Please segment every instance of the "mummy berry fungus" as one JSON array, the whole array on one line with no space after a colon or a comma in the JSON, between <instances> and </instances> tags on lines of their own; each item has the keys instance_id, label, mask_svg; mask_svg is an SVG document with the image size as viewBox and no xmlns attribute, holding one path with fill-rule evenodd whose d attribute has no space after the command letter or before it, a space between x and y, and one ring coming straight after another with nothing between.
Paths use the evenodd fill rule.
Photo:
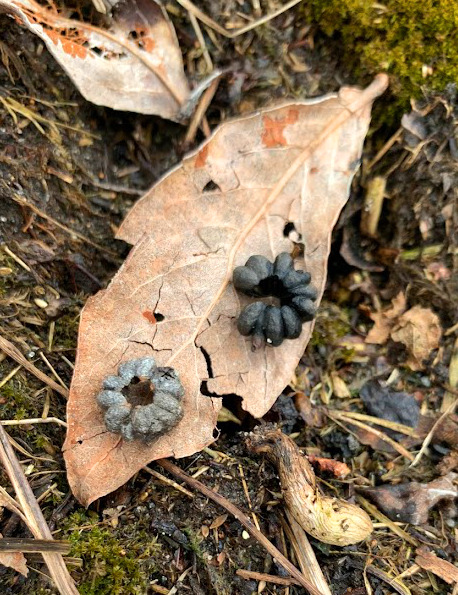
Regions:
<instances>
[{"instance_id":1,"label":"mummy berry fungus","mask_svg":"<svg viewBox=\"0 0 458 595\"><path fill-rule=\"evenodd\" d=\"M181 402L184 392L182 385L174 369L169 367L158 367L152 357L145 357L126 361L118 367L118 375L107 376L102 383L102 390L97 396L97 402L105 412L104 419L106 427L110 432L119 433L126 441L139 440L148 444L161 435L167 432L181 420L183 413Z\"/></svg>"},{"instance_id":2,"label":"mummy berry fungus","mask_svg":"<svg viewBox=\"0 0 458 595\"><path fill-rule=\"evenodd\" d=\"M301 334L302 324L313 319L317 311L314 302L317 298L317 290L310 285L311 277L309 273L294 269L294 261L288 253L280 253L273 263L261 255L254 255L249 258L244 266L235 267L233 274L233 285L239 291L251 297L276 299L280 305L269 304L259 300L248 305L242 310L237 322L237 326L240 333L245 336L253 336L253 346L258 347L263 341L273 346L280 346L284 339L295 339Z\"/></svg>"}]
</instances>

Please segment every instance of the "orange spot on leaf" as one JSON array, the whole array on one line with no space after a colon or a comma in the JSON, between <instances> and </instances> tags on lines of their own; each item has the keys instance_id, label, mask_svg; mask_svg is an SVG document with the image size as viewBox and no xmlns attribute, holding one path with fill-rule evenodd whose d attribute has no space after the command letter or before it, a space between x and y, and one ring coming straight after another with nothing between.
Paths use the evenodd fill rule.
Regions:
<instances>
[{"instance_id":1,"label":"orange spot on leaf","mask_svg":"<svg viewBox=\"0 0 458 595\"><path fill-rule=\"evenodd\" d=\"M208 143L207 145L203 147L201 151L198 154L195 161L195 167L197 168L201 168L205 166L208 154L208 150L209 148Z\"/></svg>"},{"instance_id":2,"label":"orange spot on leaf","mask_svg":"<svg viewBox=\"0 0 458 595\"><path fill-rule=\"evenodd\" d=\"M139 25L135 25L134 30L136 35L134 40L140 49L142 49L149 53L152 52L156 45L156 44L152 37L149 36L150 29L146 27Z\"/></svg>"},{"instance_id":3,"label":"orange spot on leaf","mask_svg":"<svg viewBox=\"0 0 458 595\"><path fill-rule=\"evenodd\" d=\"M145 310L147 311L142 312L143 317L147 319L150 323L155 324L156 324L157 321L155 317L153 312L149 311Z\"/></svg>"},{"instance_id":4,"label":"orange spot on leaf","mask_svg":"<svg viewBox=\"0 0 458 595\"><path fill-rule=\"evenodd\" d=\"M64 52L74 58L77 57L83 59L87 57L88 52L87 48L80 43L76 43L68 39L54 30L47 30L46 33L53 43L57 46L59 41L61 42L61 45Z\"/></svg>"},{"instance_id":5,"label":"orange spot on leaf","mask_svg":"<svg viewBox=\"0 0 458 595\"><path fill-rule=\"evenodd\" d=\"M267 115L263 116L263 122L264 130L262 136L262 141L265 147L270 148L287 145L287 142L283 134L286 127L287 126L296 122L298 118L298 112L296 108L290 108L286 116L278 119L272 118Z\"/></svg>"}]
</instances>

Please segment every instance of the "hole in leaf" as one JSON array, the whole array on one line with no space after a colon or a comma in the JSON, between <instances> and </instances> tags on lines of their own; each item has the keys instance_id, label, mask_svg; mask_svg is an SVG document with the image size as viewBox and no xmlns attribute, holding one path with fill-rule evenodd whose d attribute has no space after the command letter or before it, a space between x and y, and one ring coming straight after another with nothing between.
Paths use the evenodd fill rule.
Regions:
<instances>
[{"instance_id":1,"label":"hole in leaf","mask_svg":"<svg viewBox=\"0 0 458 595\"><path fill-rule=\"evenodd\" d=\"M219 191L221 192L221 188L212 180L210 180L204 187L202 191L204 192L208 192Z\"/></svg>"},{"instance_id":2,"label":"hole in leaf","mask_svg":"<svg viewBox=\"0 0 458 595\"><path fill-rule=\"evenodd\" d=\"M165 316L159 312L154 312L154 316L157 322L160 322L164 320Z\"/></svg>"},{"instance_id":3,"label":"hole in leaf","mask_svg":"<svg viewBox=\"0 0 458 595\"><path fill-rule=\"evenodd\" d=\"M126 398L129 403L133 406L144 406L152 403L154 395L154 386L149 378L134 377L128 386L123 389L122 393Z\"/></svg>"},{"instance_id":4,"label":"hole in leaf","mask_svg":"<svg viewBox=\"0 0 458 595\"><path fill-rule=\"evenodd\" d=\"M218 422L218 425L224 433L231 434L237 431L251 431L260 423L253 416L242 408L242 399L239 395L233 394L228 395L223 395L223 406L233 414L241 423L240 425L232 421Z\"/></svg>"},{"instance_id":5,"label":"hole in leaf","mask_svg":"<svg viewBox=\"0 0 458 595\"><path fill-rule=\"evenodd\" d=\"M289 222L285 224L283 231L283 235L293 242L300 242L300 241L302 237L300 233L297 230L293 222Z\"/></svg>"},{"instance_id":6,"label":"hole in leaf","mask_svg":"<svg viewBox=\"0 0 458 595\"><path fill-rule=\"evenodd\" d=\"M202 381L200 387L200 391L202 395L210 397L219 398L221 398L219 394L210 392L208 388L208 381Z\"/></svg>"},{"instance_id":7,"label":"hole in leaf","mask_svg":"<svg viewBox=\"0 0 458 595\"><path fill-rule=\"evenodd\" d=\"M289 236L292 231L297 231L293 222L289 222L287 223L286 223L283 230L283 234L285 237L289 237Z\"/></svg>"},{"instance_id":8,"label":"hole in leaf","mask_svg":"<svg viewBox=\"0 0 458 595\"><path fill-rule=\"evenodd\" d=\"M199 347L199 348L205 359L207 368L208 378L212 378L214 377L211 360L210 356L206 349L202 346Z\"/></svg>"}]
</instances>

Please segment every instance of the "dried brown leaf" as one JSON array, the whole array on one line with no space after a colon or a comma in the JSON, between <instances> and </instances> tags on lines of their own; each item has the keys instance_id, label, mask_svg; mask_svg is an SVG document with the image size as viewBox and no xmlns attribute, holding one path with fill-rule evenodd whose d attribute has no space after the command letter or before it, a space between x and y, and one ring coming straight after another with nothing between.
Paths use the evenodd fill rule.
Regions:
<instances>
[{"instance_id":1,"label":"dried brown leaf","mask_svg":"<svg viewBox=\"0 0 458 595\"><path fill-rule=\"evenodd\" d=\"M394 341L403 343L407 348L409 355L408 359L405 363L413 370L419 370L423 369L423 360L427 359L431 351L438 348L440 339L442 334L442 330L438 316L429 309L418 306L417 305L403 314L398 320L397 324L391 333L391 337Z\"/></svg>"},{"instance_id":2,"label":"dried brown leaf","mask_svg":"<svg viewBox=\"0 0 458 595\"><path fill-rule=\"evenodd\" d=\"M209 528L212 529L216 529L223 525L226 521L228 517L228 513L221 515L214 519Z\"/></svg>"},{"instance_id":3,"label":"dried brown leaf","mask_svg":"<svg viewBox=\"0 0 458 595\"><path fill-rule=\"evenodd\" d=\"M434 573L449 584L458 583L458 568L449 562L438 557L425 546L422 546L416 550L416 554L415 562L423 569Z\"/></svg>"},{"instance_id":4,"label":"dried brown leaf","mask_svg":"<svg viewBox=\"0 0 458 595\"><path fill-rule=\"evenodd\" d=\"M443 500L448 501L453 500L458 497L458 491L454 485L456 474L450 472L448 475L425 484L410 482L394 485L384 485L364 490L364 494L376 503L379 509L394 521L406 522L416 525L421 525L427 523L430 510Z\"/></svg>"},{"instance_id":5,"label":"dried brown leaf","mask_svg":"<svg viewBox=\"0 0 458 595\"><path fill-rule=\"evenodd\" d=\"M382 311L372 313L370 316L375 323L365 339L367 343L384 345L389 338L392 330L398 318L406 310L406 299L404 294L401 291L392 301L392 307Z\"/></svg>"},{"instance_id":6,"label":"dried brown leaf","mask_svg":"<svg viewBox=\"0 0 458 595\"><path fill-rule=\"evenodd\" d=\"M23 553L19 552L0 552L0 565L7 567L13 568L17 572L18 572L24 576L28 575L27 561Z\"/></svg>"},{"instance_id":7,"label":"dried brown leaf","mask_svg":"<svg viewBox=\"0 0 458 595\"><path fill-rule=\"evenodd\" d=\"M52 55L64 69L82 94L88 101L116 109L148 114L155 114L167 118L175 119L183 102L187 99L189 91L183 68L182 57L174 29L164 9L154 0L126 0L115 7L111 29L106 31L89 24L66 18L51 6L46 8L32 0L0 0L0 10L14 14L31 31L43 40Z\"/></svg>"},{"instance_id":8,"label":"dried brown leaf","mask_svg":"<svg viewBox=\"0 0 458 595\"><path fill-rule=\"evenodd\" d=\"M321 295L324 288L332 227L348 197L349 184L358 166L373 100L386 88L388 78L382 74L366 89L343 88L337 95L276 107L223 124L202 147L183 161L137 203L121 227L118 236L136 246L108 288L89 300L82 314L76 365L68 407L68 433L64 448L70 486L78 499L85 504L119 487L148 461L169 456L182 457L192 454L215 440L213 433L223 395L240 395L245 409L258 418L266 413L289 381L309 339L313 324L305 324L299 340L287 341L275 349L267 346L253 352L249 341L237 332L235 320L248 299L236 293L230 282L234 266L243 264L251 254L262 254L271 258L283 251L292 251L292 243L284 234L285 225L292 223L304 243L305 265ZM159 365L174 366L185 389L183 419L168 433L149 446L136 442L123 442L118 435L107 432L96 400L103 378L116 372L120 362L153 354Z\"/></svg>"},{"instance_id":9,"label":"dried brown leaf","mask_svg":"<svg viewBox=\"0 0 458 595\"><path fill-rule=\"evenodd\" d=\"M6 552L0 551L0 565L12 568L24 576L28 576L27 560L22 552ZM2 535L0 532L0 539L2 539Z\"/></svg>"}]
</instances>

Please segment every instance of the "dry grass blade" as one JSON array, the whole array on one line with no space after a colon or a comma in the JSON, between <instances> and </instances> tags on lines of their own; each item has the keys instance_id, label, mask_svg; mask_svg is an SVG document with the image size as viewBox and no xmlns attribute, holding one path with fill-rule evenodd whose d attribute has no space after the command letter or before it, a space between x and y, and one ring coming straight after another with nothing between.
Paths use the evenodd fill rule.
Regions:
<instances>
[{"instance_id":1,"label":"dry grass blade","mask_svg":"<svg viewBox=\"0 0 458 595\"><path fill-rule=\"evenodd\" d=\"M336 415L336 411L332 413L328 412L330 419L337 422L345 422L361 428L373 434L393 447L400 454L412 462L415 458L407 449L383 432L376 429L366 424L351 417L346 416L344 413L340 412ZM342 423L338 425L345 427Z\"/></svg>"},{"instance_id":2,"label":"dry grass blade","mask_svg":"<svg viewBox=\"0 0 458 595\"><path fill-rule=\"evenodd\" d=\"M286 513L289 525L285 522L283 524L284 529L293 546L299 565L304 575L325 595L332 595L331 591L317 560L313 549L303 528L297 522L288 509L286 509Z\"/></svg>"},{"instance_id":3,"label":"dry grass blade","mask_svg":"<svg viewBox=\"0 0 458 595\"><path fill-rule=\"evenodd\" d=\"M185 482L193 488L199 491L225 509L235 517L247 530L291 575L295 579L313 595L325 595L305 578L277 548L260 532L243 512L225 498L195 479L191 477L167 459L161 459L156 462L162 467L180 480Z\"/></svg>"},{"instance_id":4,"label":"dry grass blade","mask_svg":"<svg viewBox=\"0 0 458 595\"><path fill-rule=\"evenodd\" d=\"M44 539L18 538L12 538L6 537L4 538L0 538L0 552L11 552L34 553L48 553L46 552L59 553L65 555L69 553L71 546L70 542Z\"/></svg>"},{"instance_id":5,"label":"dry grass blade","mask_svg":"<svg viewBox=\"0 0 458 595\"><path fill-rule=\"evenodd\" d=\"M28 527L36 538L49 540L53 539L51 532L44 518L34 495L11 446L7 434L1 425L0 427L0 459L6 471L15 490L18 501L27 520ZM55 553L42 553L55 584L61 595L78 595L78 591L67 569L61 554Z\"/></svg>"},{"instance_id":6,"label":"dry grass blade","mask_svg":"<svg viewBox=\"0 0 458 595\"><path fill-rule=\"evenodd\" d=\"M0 485L0 506L1 506L9 510L15 514L27 525L27 520L20 509L17 503L11 495Z\"/></svg>"},{"instance_id":7,"label":"dry grass blade","mask_svg":"<svg viewBox=\"0 0 458 595\"><path fill-rule=\"evenodd\" d=\"M381 512L372 504L362 496L358 495L357 500L365 510L380 522L385 524L391 531L400 537L405 541L418 548L419 543L417 540L402 529Z\"/></svg>"},{"instance_id":8,"label":"dry grass blade","mask_svg":"<svg viewBox=\"0 0 458 595\"><path fill-rule=\"evenodd\" d=\"M40 380L49 386L54 390L66 398L68 398L68 390L58 384L37 368L30 362L23 355L15 346L15 345L0 335L0 348L12 358Z\"/></svg>"},{"instance_id":9,"label":"dry grass blade","mask_svg":"<svg viewBox=\"0 0 458 595\"><path fill-rule=\"evenodd\" d=\"M237 37L251 30L268 22L298 4L302 0L291 0L273 12L260 18L253 22L235 31L231 32L222 27L197 7L189 0L177 0L178 3L209 27L225 37L232 39Z\"/></svg>"},{"instance_id":10,"label":"dry grass blade","mask_svg":"<svg viewBox=\"0 0 458 595\"><path fill-rule=\"evenodd\" d=\"M330 410L330 413L336 417L343 416L347 418L354 419L361 421L366 421L392 430L413 437L419 437L414 428L408 426L400 423L385 419L356 412L348 411L343 412L336 410Z\"/></svg>"}]
</instances>

